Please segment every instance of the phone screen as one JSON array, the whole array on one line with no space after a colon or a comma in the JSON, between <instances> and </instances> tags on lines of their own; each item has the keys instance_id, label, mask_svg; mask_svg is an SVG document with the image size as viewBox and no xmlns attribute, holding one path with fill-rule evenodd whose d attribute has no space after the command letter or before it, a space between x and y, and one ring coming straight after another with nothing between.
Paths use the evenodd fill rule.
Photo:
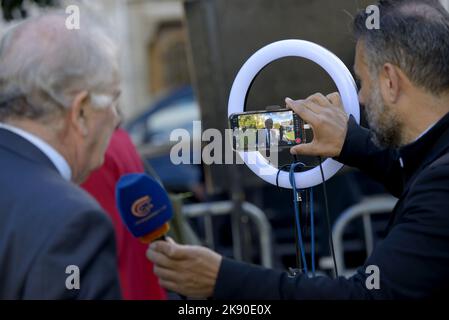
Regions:
<instances>
[{"instance_id":1,"label":"phone screen","mask_svg":"<svg viewBox=\"0 0 449 320\"><path fill-rule=\"evenodd\" d=\"M288 148L301 143L306 143L310 135L306 131L310 131L310 127L290 109L282 109L273 111L262 111L239 113L231 115L229 119L233 135L233 149L239 151L254 151L271 149Z\"/></svg>"}]
</instances>

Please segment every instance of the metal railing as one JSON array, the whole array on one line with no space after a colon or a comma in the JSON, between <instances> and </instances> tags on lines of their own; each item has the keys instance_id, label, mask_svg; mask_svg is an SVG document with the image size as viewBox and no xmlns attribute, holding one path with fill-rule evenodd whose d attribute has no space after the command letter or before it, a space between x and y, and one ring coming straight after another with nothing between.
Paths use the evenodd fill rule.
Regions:
<instances>
[{"instance_id":1,"label":"metal railing","mask_svg":"<svg viewBox=\"0 0 449 320\"><path fill-rule=\"evenodd\" d=\"M332 235L334 243L334 248L337 267L339 274L347 277L351 276L355 270L347 269L344 260L344 242L343 237L346 227L355 219L362 218L365 244L367 257L371 254L374 245L373 230L371 220L371 215L386 213L392 211L397 202L397 199L391 196L385 195L380 196L375 196L367 198L345 210L338 218L334 224L332 231ZM323 257L320 262L320 267L326 269L334 269L332 262L331 257Z\"/></svg>"},{"instance_id":2,"label":"metal railing","mask_svg":"<svg viewBox=\"0 0 449 320\"><path fill-rule=\"evenodd\" d=\"M233 249L234 257L240 257L242 248L240 242L234 240L240 238L233 235L239 232L237 226L239 222L234 215L232 215L235 206L234 202L229 200L230 201L222 201L194 204L188 204L183 206L183 214L189 218L204 217L205 227L205 233L206 243L209 247L214 248L212 216L231 215L231 230L233 237ZM242 202L242 212L252 220L258 231L261 259L261 263L264 267L271 268L273 265L272 238L271 226L263 211L256 206L248 202Z\"/></svg>"}]
</instances>

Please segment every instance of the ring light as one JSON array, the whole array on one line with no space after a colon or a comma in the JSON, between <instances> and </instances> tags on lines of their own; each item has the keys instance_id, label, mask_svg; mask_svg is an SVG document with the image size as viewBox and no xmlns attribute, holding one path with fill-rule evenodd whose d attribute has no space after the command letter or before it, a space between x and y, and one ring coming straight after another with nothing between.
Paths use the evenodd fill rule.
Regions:
<instances>
[{"instance_id":1,"label":"ring light","mask_svg":"<svg viewBox=\"0 0 449 320\"><path fill-rule=\"evenodd\" d=\"M301 57L312 61L318 64L328 73L335 83L339 92L346 112L354 117L358 124L360 120L360 114L358 98L355 82L350 72L341 60L334 54L323 47L311 42L302 40L284 40L273 43L262 48L255 53L247 60L238 73L232 86L228 103L228 116L234 113L239 113L244 112L247 94L254 79L263 68L272 62L281 58L288 57ZM257 151L240 151L239 154L245 163L254 173L267 182L276 185L276 179L279 169L273 166ZM297 188L302 189L312 187L322 183L322 179L319 166L304 172L295 173L295 179ZM322 164L325 180L331 178L344 165L332 159L327 159ZM279 173L278 186L285 188L291 188L288 172L282 171Z\"/></svg>"}]
</instances>

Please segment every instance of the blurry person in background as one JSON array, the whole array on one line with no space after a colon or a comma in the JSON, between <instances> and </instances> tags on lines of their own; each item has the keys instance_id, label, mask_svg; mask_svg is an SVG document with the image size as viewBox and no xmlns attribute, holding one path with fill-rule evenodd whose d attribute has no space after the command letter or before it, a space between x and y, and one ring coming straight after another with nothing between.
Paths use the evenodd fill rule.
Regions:
<instances>
[{"instance_id":1,"label":"blurry person in background","mask_svg":"<svg viewBox=\"0 0 449 320\"><path fill-rule=\"evenodd\" d=\"M263 130L263 135L261 135L263 138L258 144L260 148L264 148L269 149L271 146L276 145L279 143L279 137L277 132L273 127L273 119L268 117L265 121L265 127ZM260 139L259 136L258 134L258 138Z\"/></svg>"},{"instance_id":2,"label":"blurry person in background","mask_svg":"<svg viewBox=\"0 0 449 320\"><path fill-rule=\"evenodd\" d=\"M116 183L122 175L132 173L139 173L144 172L144 167L141 159L127 132L118 127L113 134L105 155L105 160L102 167L93 172L81 186L87 191L97 200L112 220L114 226L117 244L118 256L118 267L123 298L130 300L161 300L167 298L165 291L159 284L157 277L153 274L153 265L146 257L146 252L148 245L142 243L137 239L133 237L121 220L120 215L116 207L115 190Z\"/></svg>"},{"instance_id":3,"label":"blurry person in background","mask_svg":"<svg viewBox=\"0 0 449 320\"><path fill-rule=\"evenodd\" d=\"M65 27L66 14L56 12L49 12L43 15L26 20L6 32L0 43L0 282L0 299L117 299L121 297L117 270L115 244L112 224L97 202L78 186L92 171L102 165L109 140L118 122L116 106L120 91L117 48L111 38L84 14L81 29L69 30Z\"/></svg>"},{"instance_id":4,"label":"blurry person in background","mask_svg":"<svg viewBox=\"0 0 449 320\"><path fill-rule=\"evenodd\" d=\"M283 126L281 125L280 124L279 131L279 139L281 143L284 139L284 134L285 130Z\"/></svg>"}]
</instances>

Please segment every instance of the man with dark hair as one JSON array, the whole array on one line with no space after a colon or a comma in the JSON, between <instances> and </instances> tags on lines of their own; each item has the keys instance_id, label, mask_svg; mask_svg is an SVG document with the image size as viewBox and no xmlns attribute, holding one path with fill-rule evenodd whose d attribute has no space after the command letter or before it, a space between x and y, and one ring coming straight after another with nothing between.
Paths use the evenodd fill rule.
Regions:
<instances>
[{"instance_id":1,"label":"man with dark hair","mask_svg":"<svg viewBox=\"0 0 449 320\"><path fill-rule=\"evenodd\" d=\"M269 118L268 117L265 121L264 138L265 136L265 146L268 150L273 144L276 144L276 146L278 142L277 140L278 138L275 130L273 130L273 119Z\"/></svg>"},{"instance_id":2,"label":"man with dark hair","mask_svg":"<svg viewBox=\"0 0 449 320\"><path fill-rule=\"evenodd\" d=\"M256 143L259 151L260 150L264 150L267 157L270 157L271 152L271 148L277 146L279 142L278 140L278 136L276 130L273 129L273 119L271 118L267 118L264 123L265 127L265 128L258 130L258 132L256 138Z\"/></svg>"},{"instance_id":3,"label":"man with dark hair","mask_svg":"<svg viewBox=\"0 0 449 320\"><path fill-rule=\"evenodd\" d=\"M348 165L357 167L384 184L393 195L399 197L399 201L392 213L386 238L376 247L363 266L350 278L330 279L326 277L310 278L303 274L291 278L286 273L262 268L226 259L207 249L160 242L154 243L147 255L156 264L155 271L164 286L186 295L224 299L377 299L446 297L449 286L449 166L449 15L437 1L410 0L405 1L379 1L380 29L368 30L366 26L367 15L364 10L355 17L354 29L357 40L355 66L355 71L361 82L359 101L365 107L371 131L358 126L353 118L346 116L338 93L325 96L317 93L305 100L286 99L287 105L310 124L314 131L314 139L311 143L296 146L291 149L291 153L333 157ZM366 285L367 275L366 270L369 265L378 266L380 287L371 289Z\"/></svg>"}]
</instances>

